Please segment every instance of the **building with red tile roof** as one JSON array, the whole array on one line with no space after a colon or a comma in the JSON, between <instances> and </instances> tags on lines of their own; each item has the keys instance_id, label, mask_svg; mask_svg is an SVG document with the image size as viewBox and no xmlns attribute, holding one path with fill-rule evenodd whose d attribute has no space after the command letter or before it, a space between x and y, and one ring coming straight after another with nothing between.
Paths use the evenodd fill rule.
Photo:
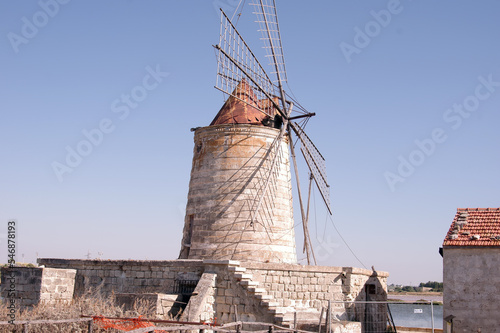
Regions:
<instances>
[{"instance_id":1,"label":"building with red tile roof","mask_svg":"<svg viewBox=\"0 0 500 333\"><path fill-rule=\"evenodd\" d=\"M443 247L452 246L500 246L500 208L459 208L443 243Z\"/></svg>"},{"instance_id":2,"label":"building with red tile roof","mask_svg":"<svg viewBox=\"0 0 500 333\"><path fill-rule=\"evenodd\" d=\"M445 333L447 328L454 332L500 332L500 317L498 313L500 306L500 208L459 208L447 233L440 251L443 257L444 306L443 311Z\"/></svg>"}]
</instances>

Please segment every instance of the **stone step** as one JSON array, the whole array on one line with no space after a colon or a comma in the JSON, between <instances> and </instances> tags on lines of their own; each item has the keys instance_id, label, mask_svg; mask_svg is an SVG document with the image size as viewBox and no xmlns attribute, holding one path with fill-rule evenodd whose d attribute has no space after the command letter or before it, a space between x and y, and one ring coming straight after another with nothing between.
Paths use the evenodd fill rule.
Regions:
<instances>
[{"instance_id":1,"label":"stone step","mask_svg":"<svg viewBox=\"0 0 500 333\"><path fill-rule=\"evenodd\" d=\"M234 272L245 272L246 270L246 268L238 266L229 266L228 269L229 271Z\"/></svg>"},{"instance_id":2,"label":"stone step","mask_svg":"<svg viewBox=\"0 0 500 333\"><path fill-rule=\"evenodd\" d=\"M236 266L240 266L240 262L239 261L231 260L219 260L209 259L205 259L204 258L203 263L213 265L226 265L232 267Z\"/></svg>"},{"instance_id":3,"label":"stone step","mask_svg":"<svg viewBox=\"0 0 500 333\"><path fill-rule=\"evenodd\" d=\"M263 288L258 288L251 286L247 288L249 292L257 294L265 294L266 292L267 291Z\"/></svg>"},{"instance_id":4,"label":"stone step","mask_svg":"<svg viewBox=\"0 0 500 333\"><path fill-rule=\"evenodd\" d=\"M233 260L229 260L228 262L228 266L233 267L240 266L240 261Z\"/></svg>"},{"instance_id":5,"label":"stone step","mask_svg":"<svg viewBox=\"0 0 500 333\"><path fill-rule=\"evenodd\" d=\"M285 320L285 319L284 315L282 315L278 314L274 316L274 323L277 325L286 327L289 326L289 322Z\"/></svg>"},{"instance_id":6,"label":"stone step","mask_svg":"<svg viewBox=\"0 0 500 333\"><path fill-rule=\"evenodd\" d=\"M239 282L241 283L240 284L244 286L251 286L255 287L259 285L259 282L250 280L243 280Z\"/></svg>"},{"instance_id":7,"label":"stone step","mask_svg":"<svg viewBox=\"0 0 500 333\"><path fill-rule=\"evenodd\" d=\"M261 300L272 300L273 298L273 296L268 294L260 293L255 295L256 297L257 298Z\"/></svg>"},{"instance_id":8,"label":"stone step","mask_svg":"<svg viewBox=\"0 0 500 333\"><path fill-rule=\"evenodd\" d=\"M285 314L279 314L279 313L274 315L274 323L277 325L289 328L292 328L293 326L293 320L291 321L286 318Z\"/></svg>"},{"instance_id":9,"label":"stone step","mask_svg":"<svg viewBox=\"0 0 500 333\"><path fill-rule=\"evenodd\" d=\"M320 312L318 311L312 311L310 310L306 311L302 311L298 310L300 311L296 311L297 317L301 322L310 322L317 323L319 320ZM291 322L294 320L294 311L292 311L287 313L284 317L284 321Z\"/></svg>"},{"instance_id":10,"label":"stone step","mask_svg":"<svg viewBox=\"0 0 500 333\"><path fill-rule=\"evenodd\" d=\"M272 306L268 308L268 311L274 314L280 314L284 316L286 313L286 309L282 307L276 306Z\"/></svg>"},{"instance_id":11,"label":"stone step","mask_svg":"<svg viewBox=\"0 0 500 333\"><path fill-rule=\"evenodd\" d=\"M235 278L240 279L245 279L250 280L254 277L253 276L252 274L236 273L235 275L234 273Z\"/></svg>"},{"instance_id":12,"label":"stone step","mask_svg":"<svg viewBox=\"0 0 500 333\"><path fill-rule=\"evenodd\" d=\"M260 303L264 306L269 307L267 308L278 307L279 305L279 303L277 302L265 300Z\"/></svg>"}]
</instances>

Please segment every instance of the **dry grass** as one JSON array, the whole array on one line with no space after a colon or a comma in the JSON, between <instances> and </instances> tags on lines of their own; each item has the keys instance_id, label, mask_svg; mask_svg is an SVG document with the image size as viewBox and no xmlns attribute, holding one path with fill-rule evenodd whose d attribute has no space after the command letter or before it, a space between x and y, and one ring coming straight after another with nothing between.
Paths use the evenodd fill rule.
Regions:
<instances>
[{"instance_id":1,"label":"dry grass","mask_svg":"<svg viewBox=\"0 0 500 333\"><path fill-rule=\"evenodd\" d=\"M142 316L146 318L155 318L155 313L156 305L144 300L139 300L135 302L132 309L128 311L124 311L123 307L115 305L115 295L103 296L98 288L88 292L80 297L75 299L70 303L59 303L53 304L41 303L36 306L23 309L17 309L16 314L16 320L51 320L74 319L84 316L124 317L135 317ZM88 323L65 323L63 324L33 324L29 326L29 333L60 333L65 332L84 333L88 332ZM23 325L2 325L0 328L0 333L9 332L23 332ZM8 310L6 304L0 304L0 321L9 321ZM93 332L121 332L113 329L104 330L100 329L94 325Z\"/></svg>"}]
</instances>

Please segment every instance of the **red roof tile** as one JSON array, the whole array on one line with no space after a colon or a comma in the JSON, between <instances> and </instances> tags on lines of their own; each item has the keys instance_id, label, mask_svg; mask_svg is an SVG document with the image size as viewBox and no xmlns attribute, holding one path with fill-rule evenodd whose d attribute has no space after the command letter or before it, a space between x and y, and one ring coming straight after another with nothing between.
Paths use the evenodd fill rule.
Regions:
<instances>
[{"instance_id":1,"label":"red roof tile","mask_svg":"<svg viewBox=\"0 0 500 333\"><path fill-rule=\"evenodd\" d=\"M500 246L500 208L459 208L452 223L444 241L443 246Z\"/></svg>"},{"instance_id":2,"label":"red roof tile","mask_svg":"<svg viewBox=\"0 0 500 333\"><path fill-rule=\"evenodd\" d=\"M250 84L249 85L245 79L243 79L234 90L211 123L209 126L223 124L248 124L263 125L263 121L269 118L264 112L268 113L269 115L274 116L275 114L274 108L270 100L259 100Z\"/></svg>"}]
</instances>

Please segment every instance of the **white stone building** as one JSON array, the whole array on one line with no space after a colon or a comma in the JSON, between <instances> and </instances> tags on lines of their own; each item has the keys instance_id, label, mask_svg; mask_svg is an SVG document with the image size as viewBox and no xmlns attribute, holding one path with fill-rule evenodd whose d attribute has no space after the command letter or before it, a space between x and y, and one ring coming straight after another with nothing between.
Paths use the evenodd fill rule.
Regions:
<instances>
[{"instance_id":1,"label":"white stone building","mask_svg":"<svg viewBox=\"0 0 500 333\"><path fill-rule=\"evenodd\" d=\"M442 250L443 262L444 304L444 332L500 332L500 208L466 208L458 210L444 241Z\"/></svg>"}]
</instances>

